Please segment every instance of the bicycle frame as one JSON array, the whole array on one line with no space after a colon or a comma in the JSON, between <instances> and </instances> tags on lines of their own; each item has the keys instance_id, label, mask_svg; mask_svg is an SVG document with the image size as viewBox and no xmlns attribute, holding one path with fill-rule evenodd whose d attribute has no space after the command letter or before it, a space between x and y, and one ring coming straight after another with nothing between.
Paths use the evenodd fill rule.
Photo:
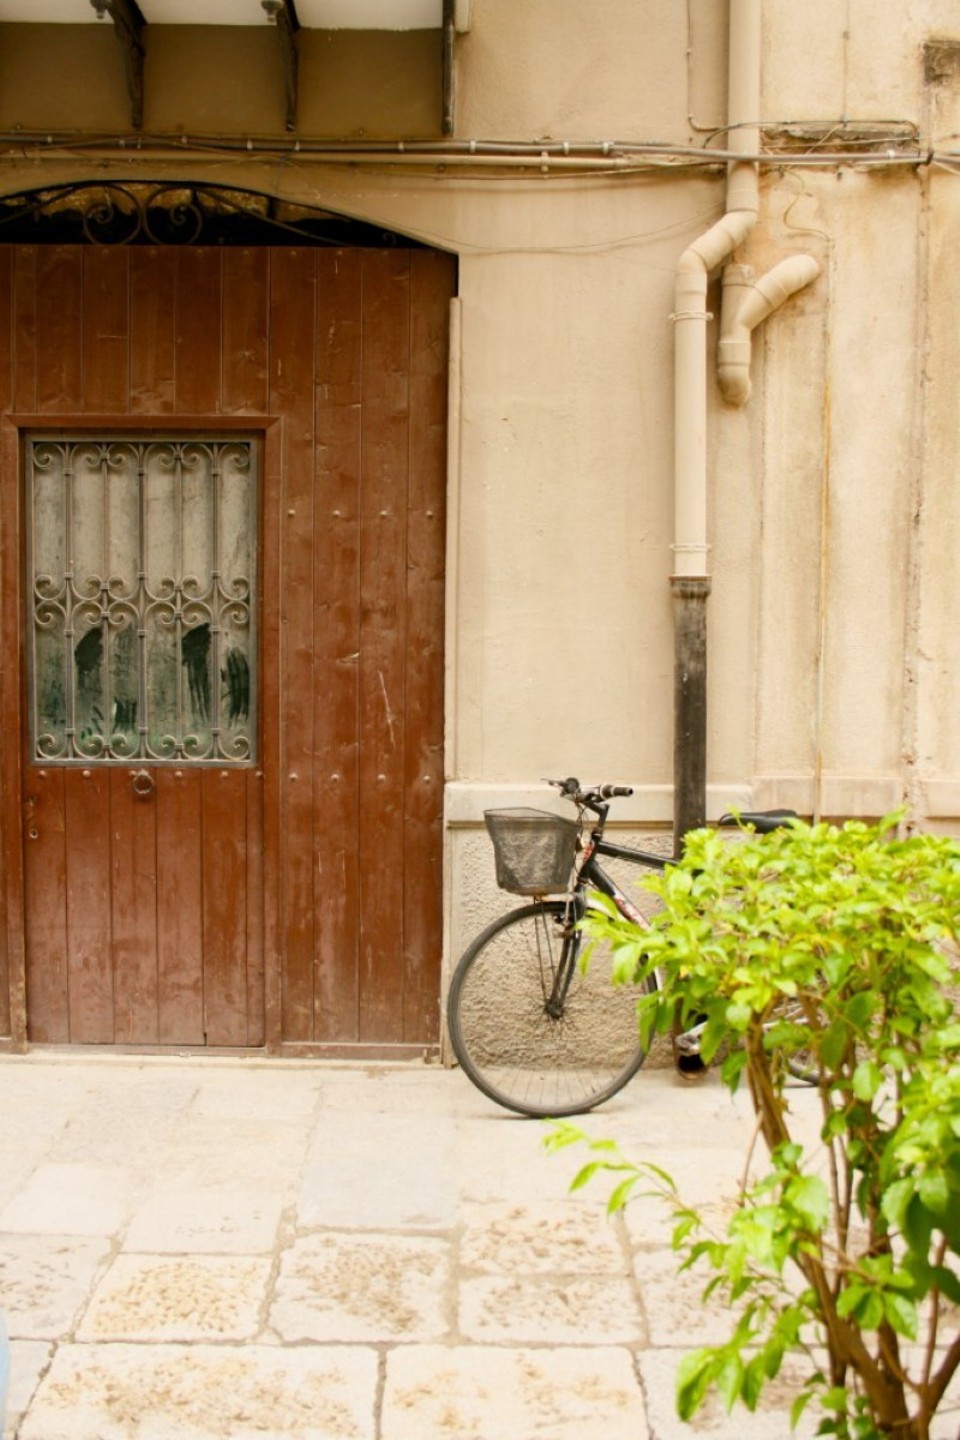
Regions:
<instances>
[{"instance_id":1,"label":"bicycle frame","mask_svg":"<svg viewBox=\"0 0 960 1440\"><path fill-rule=\"evenodd\" d=\"M648 924L642 913L613 879L598 863L597 856L623 859L633 864L660 871L665 870L671 862L669 858L644 851L634 847L615 844L602 838L602 825L592 832L581 853L576 886L577 890L593 888L611 899L625 919L644 929Z\"/></svg>"},{"instance_id":2,"label":"bicycle frame","mask_svg":"<svg viewBox=\"0 0 960 1440\"><path fill-rule=\"evenodd\" d=\"M647 919L611 876L598 863L598 856L621 859L639 866L662 871L671 863L670 859L635 847L616 844L603 838L607 807L602 807L597 826L593 827L578 856L576 876L568 900L573 911L572 924L569 915L566 922L562 953L546 1008L548 1013L558 1015L562 1013L576 964L579 947L579 932L576 928L586 908L584 893L587 889L594 889L608 897L627 921L641 928L647 928Z\"/></svg>"},{"instance_id":3,"label":"bicycle frame","mask_svg":"<svg viewBox=\"0 0 960 1440\"><path fill-rule=\"evenodd\" d=\"M598 819L578 857L577 873L571 896L576 905L578 922L586 907L582 892L589 888L595 889L610 899L626 920L642 929L648 928L648 920L598 862L599 855L622 859L638 866L662 872L672 863L672 859L633 847L615 844L603 838L608 806L595 806ZM569 986L578 947L570 943L572 936L565 938L565 948L571 952L569 959L559 967L551 1000L561 1009ZM674 1042L677 1053L683 1056L699 1055L700 1039L707 1021L701 1019L684 1031L674 1034ZM760 832L777 828L785 823L795 814L791 811L777 810L752 813L748 818ZM729 822L734 817L726 815L721 823Z\"/></svg>"}]
</instances>

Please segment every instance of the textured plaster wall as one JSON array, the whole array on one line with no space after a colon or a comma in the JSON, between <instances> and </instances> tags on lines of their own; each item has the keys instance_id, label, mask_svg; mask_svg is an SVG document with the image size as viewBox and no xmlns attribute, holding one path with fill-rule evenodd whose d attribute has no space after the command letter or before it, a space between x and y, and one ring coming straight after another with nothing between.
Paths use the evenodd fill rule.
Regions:
<instances>
[{"instance_id":1,"label":"textured plaster wall","mask_svg":"<svg viewBox=\"0 0 960 1440\"><path fill-rule=\"evenodd\" d=\"M726 6L713 0L689 0L689 5L661 0L519 0L481 0L471 7L471 29L457 44L461 79L458 129L465 134L501 139L532 138L685 139L691 134L690 119L711 125L725 119ZM693 61L688 88L687 51L689 45Z\"/></svg>"},{"instance_id":2,"label":"textured plaster wall","mask_svg":"<svg viewBox=\"0 0 960 1440\"><path fill-rule=\"evenodd\" d=\"M960 177L938 169L929 175L925 233L928 298L921 373L924 425L922 436L922 473L917 500L919 523L915 668L916 706L914 765L918 780L917 804L933 815L960 818L960 624L960 412L960 273L956 264L958 228L960 224ZM952 42L930 57L930 82L927 93L930 128L938 134L960 134L960 23L954 29Z\"/></svg>"},{"instance_id":3,"label":"textured plaster wall","mask_svg":"<svg viewBox=\"0 0 960 1440\"><path fill-rule=\"evenodd\" d=\"M763 223L750 243L751 251L770 233L801 242L825 267L811 295L766 326L762 342L762 479L755 780L757 794L829 813L876 813L903 802L922 823L956 830L960 811L960 756L956 723L960 655L953 621L958 606L956 476L960 450L957 422L956 267L950 261L960 215L960 178L937 167L866 172L847 165L840 170L806 171L768 180ZM764 6L764 116L823 122L844 114L855 120L913 124L928 149L955 148L960 116L959 20L954 6L923 0L879 12L865 0L815 0L809 7ZM817 33L817 66L798 67L792 58L804 34Z\"/></svg>"}]
</instances>

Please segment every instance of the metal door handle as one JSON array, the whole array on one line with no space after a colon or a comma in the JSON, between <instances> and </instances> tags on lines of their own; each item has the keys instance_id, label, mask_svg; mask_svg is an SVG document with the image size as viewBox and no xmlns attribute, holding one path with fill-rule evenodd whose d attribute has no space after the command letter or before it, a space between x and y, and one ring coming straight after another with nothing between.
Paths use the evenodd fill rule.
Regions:
<instances>
[{"instance_id":1,"label":"metal door handle","mask_svg":"<svg viewBox=\"0 0 960 1440\"><path fill-rule=\"evenodd\" d=\"M142 769L132 773L132 789L138 797L145 798L152 794L155 788L155 780L149 771Z\"/></svg>"}]
</instances>

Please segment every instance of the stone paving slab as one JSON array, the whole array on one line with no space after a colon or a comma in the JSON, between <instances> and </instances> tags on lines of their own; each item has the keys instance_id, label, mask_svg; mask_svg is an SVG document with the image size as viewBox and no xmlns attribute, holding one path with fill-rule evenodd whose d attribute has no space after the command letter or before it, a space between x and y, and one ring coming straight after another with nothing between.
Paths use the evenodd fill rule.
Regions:
<instances>
[{"instance_id":1,"label":"stone paving slab","mask_svg":"<svg viewBox=\"0 0 960 1440\"><path fill-rule=\"evenodd\" d=\"M462 1221L459 1261L462 1268L492 1275L537 1274L541 1273L625 1275L629 1268L618 1224L600 1217L597 1203L538 1204L479 1204L468 1202L461 1207Z\"/></svg>"},{"instance_id":2,"label":"stone paving slab","mask_svg":"<svg viewBox=\"0 0 960 1440\"><path fill-rule=\"evenodd\" d=\"M7 1428L3 1434L17 1437L19 1424L30 1403L43 1375L49 1366L54 1350L53 1344L41 1341L21 1340L10 1340L11 1357L9 1387L7 1399Z\"/></svg>"},{"instance_id":3,"label":"stone paving slab","mask_svg":"<svg viewBox=\"0 0 960 1440\"><path fill-rule=\"evenodd\" d=\"M110 1253L108 1241L97 1238L0 1233L0 1299L10 1332L21 1339L57 1339L71 1332Z\"/></svg>"},{"instance_id":4,"label":"stone paving slab","mask_svg":"<svg viewBox=\"0 0 960 1440\"><path fill-rule=\"evenodd\" d=\"M245 1175L242 1188L236 1181L190 1185L181 1178L175 1189L165 1186L145 1198L132 1218L122 1243L125 1250L152 1253L270 1253L274 1248L287 1197L284 1189L278 1189L275 1175L268 1183L252 1185Z\"/></svg>"},{"instance_id":5,"label":"stone paving slab","mask_svg":"<svg viewBox=\"0 0 960 1440\"><path fill-rule=\"evenodd\" d=\"M59 1349L21 1426L16 1440L252 1440L373 1440L378 1358L374 1350L342 1346L281 1349L277 1347L208 1345L110 1345L100 1346L65 1345Z\"/></svg>"},{"instance_id":6,"label":"stone paving slab","mask_svg":"<svg viewBox=\"0 0 960 1440\"><path fill-rule=\"evenodd\" d=\"M440 1339L451 1331L451 1245L444 1240L417 1236L327 1233L302 1236L282 1257L270 1323L284 1341L414 1341Z\"/></svg>"},{"instance_id":7,"label":"stone paving slab","mask_svg":"<svg viewBox=\"0 0 960 1440\"><path fill-rule=\"evenodd\" d=\"M129 1168L132 1164L149 1165L151 1158L167 1145L179 1128L198 1088L196 1077L188 1074L161 1073L139 1065L130 1071L127 1084L122 1088L109 1084L106 1077L97 1077L85 1088L82 1104L76 1107L57 1139L57 1156L60 1161L105 1167Z\"/></svg>"},{"instance_id":8,"label":"stone paving slab","mask_svg":"<svg viewBox=\"0 0 960 1440\"><path fill-rule=\"evenodd\" d=\"M133 1170L114 1166L106 1167L77 1162L73 1163L46 1163L37 1167L22 1190L0 1211L0 1232L9 1231L27 1234L46 1234L108 1236L120 1228L129 1215L135 1184Z\"/></svg>"},{"instance_id":9,"label":"stone paving slab","mask_svg":"<svg viewBox=\"0 0 960 1440\"><path fill-rule=\"evenodd\" d=\"M651 1249L637 1252L634 1264L635 1275L652 1335L657 1344L681 1343L690 1348L724 1343L731 1334L731 1312L724 1299L720 1295L703 1300L701 1295L712 1273L705 1265L677 1274L678 1258L672 1251Z\"/></svg>"},{"instance_id":10,"label":"stone paving slab","mask_svg":"<svg viewBox=\"0 0 960 1440\"><path fill-rule=\"evenodd\" d=\"M405 1347L388 1355L382 1440L652 1440L631 1355L625 1349L544 1349Z\"/></svg>"},{"instance_id":11,"label":"stone paving slab","mask_svg":"<svg viewBox=\"0 0 960 1440\"><path fill-rule=\"evenodd\" d=\"M607 1275L593 1276L579 1275L465 1278L460 1285L460 1333L468 1340L481 1343L572 1345L646 1344L647 1334L631 1280Z\"/></svg>"},{"instance_id":12,"label":"stone paving slab","mask_svg":"<svg viewBox=\"0 0 960 1440\"><path fill-rule=\"evenodd\" d=\"M120 1255L95 1290L76 1335L80 1340L194 1341L254 1339L260 1328L260 1311L270 1278L271 1261L266 1258L203 1256L164 1256Z\"/></svg>"},{"instance_id":13,"label":"stone paving slab","mask_svg":"<svg viewBox=\"0 0 960 1440\"><path fill-rule=\"evenodd\" d=\"M336 1111L328 1108L319 1113L297 1203L300 1222L304 1227L437 1229L455 1224L457 1209L457 1174L452 1158L456 1125L452 1116L431 1114L428 1123L422 1114L377 1109Z\"/></svg>"}]
</instances>

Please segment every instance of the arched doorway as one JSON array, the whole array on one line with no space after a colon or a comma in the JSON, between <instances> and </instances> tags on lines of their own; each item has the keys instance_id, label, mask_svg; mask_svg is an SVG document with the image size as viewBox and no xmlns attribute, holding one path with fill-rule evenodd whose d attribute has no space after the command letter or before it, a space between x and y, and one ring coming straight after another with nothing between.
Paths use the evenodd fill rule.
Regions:
<instances>
[{"instance_id":1,"label":"arched doorway","mask_svg":"<svg viewBox=\"0 0 960 1440\"><path fill-rule=\"evenodd\" d=\"M443 616L447 316L456 273L452 258L334 217L250 195L188 187L99 185L0 203L0 377L4 654L23 661L4 675L5 775L3 810L7 866L9 1033L35 1042L234 1047L330 1047L352 1053L389 1053L436 1039L441 931Z\"/></svg>"}]
</instances>

